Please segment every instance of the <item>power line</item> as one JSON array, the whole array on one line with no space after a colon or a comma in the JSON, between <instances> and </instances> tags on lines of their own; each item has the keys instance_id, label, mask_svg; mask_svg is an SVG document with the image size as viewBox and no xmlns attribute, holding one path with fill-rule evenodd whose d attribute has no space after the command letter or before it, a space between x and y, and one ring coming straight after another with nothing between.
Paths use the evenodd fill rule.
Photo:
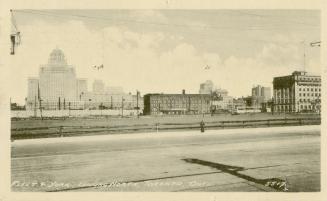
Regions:
<instances>
[{"instance_id":1,"label":"power line","mask_svg":"<svg viewBox=\"0 0 327 201\"><path fill-rule=\"evenodd\" d=\"M286 21L285 18L282 19L276 19L276 16L278 18L278 17L282 17L284 16L272 15L264 15L260 14L252 13L247 12L238 10L232 10L232 12L238 13L242 15L244 15L260 18L270 18L268 19L273 20L274 17L278 22L281 22L283 23L288 22L293 24L297 24L309 26L313 26L318 27L317 25L310 24L297 21L287 19Z\"/></svg>"},{"instance_id":2,"label":"power line","mask_svg":"<svg viewBox=\"0 0 327 201\"><path fill-rule=\"evenodd\" d=\"M74 17L87 19L92 20L112 21L116 21L121 22L130 23L145 24L159 26L170 26L181 27L185 27L189 28L194 27L205 29L235 30L239 30L241 29L250 31L263 30L274 30L279 28L281 27L273 27L271 28L259 26L245 27L240 27L236 26L232 27L230 26L226 26L200 25L196 25L176 24L168 23L154 22L144 21L125 19L112 18L102 17L97 17L84 15L56 13L48 11L28 10L15 10L15 12L27 13L32 14L42 15L56 17ZM305 28L301 28L299 27L295 29L307 29ZM291 28L294 29L296 28Z\"/></svg>"}]
</instances>

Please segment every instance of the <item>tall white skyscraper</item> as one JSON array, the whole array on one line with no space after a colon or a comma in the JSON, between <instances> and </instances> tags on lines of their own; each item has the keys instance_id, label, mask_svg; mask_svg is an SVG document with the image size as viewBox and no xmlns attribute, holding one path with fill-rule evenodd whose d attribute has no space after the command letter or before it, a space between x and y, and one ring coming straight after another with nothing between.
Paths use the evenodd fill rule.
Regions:
<instances>
[{"instance_id":1,"label":"tall white skyscraper","mask_svg":"<svg viewBox=\"0 0 327 201\"><path fill-rule=\"evenodd\" d=\"M76 79L75 70L72 66L68 66L65 57L63 53L60 49L54 49L51 53L47 64L41 67L39 73L39 82L40 86L41 98L45 101L55 101L61 99L67 101L72 101L76 100Z\"/></svg>"},{"instance_id":2,"label":"tall white skyscraper","mask_svg":"<svg viewBox=\"0 0 327 201\"><path fill-rule=\"evenodd\" d=\"M73 103L77 101L79 96L77 91L77 87L78 83L77 81L74 67L68 65L64 54L62 50L55 48L51 53L48 60L47 64L41 66L39 70L39 79L35 78L29 79L28 84L27 108L32 110L35 105L35 95L38 99L36 104L38 105L41 99L42 105L45 109L57 109L66 108L66 105Z\"/></svg>"}]
</instances>

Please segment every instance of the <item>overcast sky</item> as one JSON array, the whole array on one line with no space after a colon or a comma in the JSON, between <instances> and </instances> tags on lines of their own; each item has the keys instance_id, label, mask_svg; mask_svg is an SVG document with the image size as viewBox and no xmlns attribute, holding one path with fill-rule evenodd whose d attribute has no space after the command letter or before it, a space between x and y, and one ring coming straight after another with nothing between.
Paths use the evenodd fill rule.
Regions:
<instances>
[{"instance_id":1,"label":"overcast sky","mask_svg":"<svg viewBox=\"0 0 327 201\"><path fill-rule=\"evenodd\" d=\"M22 42L12 59L12 74L11 78L13 89L11 97L13 101L23 103L27 93L27 78L38 76L39 66L47 63L50 52L57 47L63 50L69 64L75 66L77 77L82 78L87 78L90 90L94 79L102 79L107 86L122 86L125 92L133 92L139 90L142 94L155 92L178 93L185 89L187 93L198 93L199 84L207 80L212 80L217 86L228 90L230 95L238 97L250 95L252 86L257 84L272 87L272 81L274 76L288 75L295 70L303 70L303 48L305 43L306 55L306 70L316 74L320 74L320 47L310 47L310 42L320 41L320 12L316 10L19 10L14 12L14 16L17 26L22 36ZM91 66L104 64L104 70L94 70ZM206 65L210 66L210 70L205 70Z\"/></svg>"}]
</instances>

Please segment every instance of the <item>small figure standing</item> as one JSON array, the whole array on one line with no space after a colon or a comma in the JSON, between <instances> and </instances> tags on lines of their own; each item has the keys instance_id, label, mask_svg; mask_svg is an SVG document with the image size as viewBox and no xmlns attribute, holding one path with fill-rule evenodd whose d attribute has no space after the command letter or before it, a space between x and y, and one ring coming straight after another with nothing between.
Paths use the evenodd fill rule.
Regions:
<instances>
[{"instance_id":1,"label":"small figure standing","mask_svg":"<svg viewBox=\"0 0 327 201\"><path fill-rule=\"evenodd\" d=\"M205 130L205 124L203 120L202 120L200 124L201 133L202 132L206 131Z\"/></svg>"}]
</instances>

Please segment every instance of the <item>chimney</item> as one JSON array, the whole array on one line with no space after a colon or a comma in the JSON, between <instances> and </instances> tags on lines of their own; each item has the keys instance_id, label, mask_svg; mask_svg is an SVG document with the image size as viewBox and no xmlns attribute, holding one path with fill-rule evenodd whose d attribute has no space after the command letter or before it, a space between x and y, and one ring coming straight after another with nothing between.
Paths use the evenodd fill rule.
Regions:
<instances>
[{"instance_id":1,"label":"chimney","mask_svg":"<svg viewBox=\"0 0 327 201\"><path fill-rule=\"evenodd\" d=\"M183 95L185 95L185 89L183 89L182 92Z\"/></svg>"}]
</instances>

